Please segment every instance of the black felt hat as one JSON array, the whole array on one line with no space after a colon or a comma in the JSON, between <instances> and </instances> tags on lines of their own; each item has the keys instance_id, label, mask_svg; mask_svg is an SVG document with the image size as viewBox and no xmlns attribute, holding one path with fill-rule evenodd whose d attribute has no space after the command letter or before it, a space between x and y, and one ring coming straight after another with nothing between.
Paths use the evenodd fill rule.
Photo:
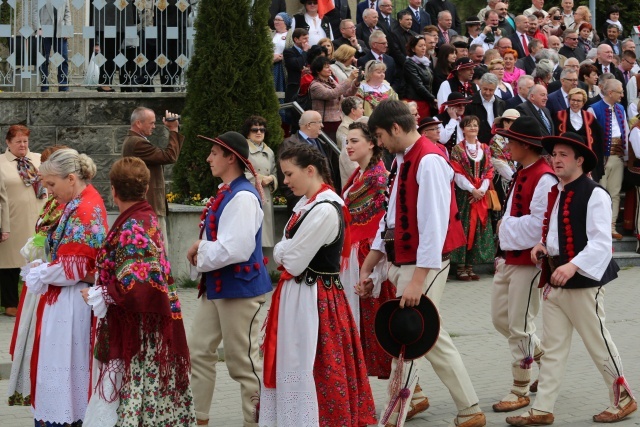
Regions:
<instances>
[{"instance_id":1,"label":"black felt hat","mask_svg":"<svg viewBox=\"0 0 640 427\"><path fill-rule=\"evenodd\" d=\"M418 132L420 132L425 128L428 126L433 125L437 125L442 123L443 122L432 117L426 117L422 119L419 121Z\"/></svg>"},{"instance_id":2,"label":"black felt hat","mask_svg":"<svg viewBox=\"0 0 640 427\"><path fill-rule=\"evenodd\" d=\"M235 155L244 163L247 168L253 169L249 160L248 161L249 153L249 146L246 138L238 132L229 131L213 139L205 136L199 135L197 137L211 142L221 146L232 152Z\"/></svg>"},{"instance_id":3,"label":"black felt hat","mask_svg":"<svg viewBox=\"0 0 640 427\"><path fill-rule=\"evenodd\" d=\"M572 132L567 132L557 136L549 136L542 138L542 145L548 153L552 153L553 149L556 144L563 144L571 146L577 150L579 156L584 157L583 172L587 173L591 171L596 167L598 159L596 155L581 136Z\"/></svg>"},{"instance_id":4,"label":"black felt hat","mask_svg":"<svg viewBox=\"0 0 640 427\"><path fill-rule=\"evenodd\" d=\"M423 295L418 306L399 308L400 299L388 300L379 307L375 319L375 335L382 349L392 357L399 358L401 351L405 360L414 360L428 353L435 344L439 336L440 324L440 319L437 308L429 298Z\"/></svg>"},{"instance_id":5,"label":"black felt hat","mask_svg":"<svg viewBox=\"0 0 640 427\"><path fill-rule=\"evenodd\" d=\"M472 100L470 97L466 97L462 94L458 92L451 92L448 96L447 101L441 105L445 107L449 106L466 105L472 102Z\"/></svg>"},{"instance_id":6,"label":"black felt hat","mask_svg":"<svg viewBox=\"0 0 640 427\"><path fill-rule=\"evenodd\" d=\"M474 68L476 64L469 58L467 57L461 57L456 60L453 66L453 68L452 72L457 73L457 71L461 70L462 69Z\"/></svg>"},{"instance_id":7,"label":"black felt hat","mask_svg":"<svg viewBox=\"0 0 640 427\"><path fill-rule=\"evenodd\" d=\"M496 129L496 133L510 140L514 140L528 144L537 147L542 147L541 140L543 136L539 124L533 117L525 116L521 116L512 123L509 129L501 129L503 128Z\"/></svg>"}]
</instances>

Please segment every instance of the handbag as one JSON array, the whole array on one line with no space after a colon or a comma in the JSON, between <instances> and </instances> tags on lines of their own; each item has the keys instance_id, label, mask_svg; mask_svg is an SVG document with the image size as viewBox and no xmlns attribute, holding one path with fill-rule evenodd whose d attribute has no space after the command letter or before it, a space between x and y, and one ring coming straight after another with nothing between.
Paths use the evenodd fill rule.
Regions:
<instances>
[{"instance_id":1,"label":"handbag","mask_svg":"<svg viewBox=\"0 0 640 427\"><path fill-rule=\"evenodd\" d=\"M486 191L485 197L487 204L489 210L496 211L501 211L502 207L496 190L495 189L494 185L492 180L490 180L490 188Z\"/></svg>"}]
</instances>

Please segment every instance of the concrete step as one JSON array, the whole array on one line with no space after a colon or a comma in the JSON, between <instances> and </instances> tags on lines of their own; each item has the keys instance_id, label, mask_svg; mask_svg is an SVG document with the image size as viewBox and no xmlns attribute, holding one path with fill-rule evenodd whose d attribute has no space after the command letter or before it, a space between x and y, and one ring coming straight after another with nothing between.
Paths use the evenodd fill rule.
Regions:
<instances>
[{"instance_id":1,"label":"concrete step","mask_svg":"<svg viewBox=\"0 0 640 427\"><path fill-rule=\"evenodd\" d=\"M635 252L637 243L637 239L633 236L623 236L622 240L613 240L613 247L614 253L619 252Z\"/></svg>"},{"instance_id":2,"label":"concrete step","mask_svg":"<svg viewBox=\"0 0 640 427\"><path fill-rule=\"evenodd\" d=\"M627 251L623 252L614 252L613 257L619 267L623 268L624 267L636 267L640 266L640 255L634 251Z\"/></svg>"}]
</instances>

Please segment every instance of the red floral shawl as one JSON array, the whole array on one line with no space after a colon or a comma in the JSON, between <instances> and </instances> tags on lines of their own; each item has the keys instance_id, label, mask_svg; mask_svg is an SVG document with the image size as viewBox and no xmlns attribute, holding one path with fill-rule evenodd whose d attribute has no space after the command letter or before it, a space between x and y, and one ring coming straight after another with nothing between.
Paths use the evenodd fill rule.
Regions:
<instances>
[{"instance_id":1,"label":"red floral shawl","mask_svg":"<svg viewBox=\"0 0 640 427\"><path fill-rule=\"evenodd\" d=\"M384 205L388 174L382 161L379 161L376 165L367 168L361 176L359 166L353 173L343 188L343 198L351 216L352 220L350 224L351 230L351 243L361 242L366 239L373 239L377 231L381 217L385 214ZM349 190L348 195L344 196L347 190Z\"/></svg>"},{"instance_id":2,"label":"red floral shawl","mask_svg":"<svg viewBox=\"0 0 640 427\"><path fill-rule=\"evenodd\" d=\"M142 359L148 347L155 347L156 352L155 361L159 366L160 376L159 380L163 387L167 387L171 379L175 379L176 389L169 392L180 394L188 388L190 363L180 304L175 284L170 272L170 265L166 258L163 241L156 214L147 201L142 201L122 212L108 233L106 241L97 258L98 277L96 284L103 287L103 295L108 306L107 315L98 328L95 345L95 357L103 363L98 382L104 380L105 374L111 370L123 372L123 383L130 381L129 368L132 358L139 354ZM124 366L108 366L108 361L122 358ZM117 391L115 396L102 396L112 401L118 398Z\"/></svg>"}]
</instances>

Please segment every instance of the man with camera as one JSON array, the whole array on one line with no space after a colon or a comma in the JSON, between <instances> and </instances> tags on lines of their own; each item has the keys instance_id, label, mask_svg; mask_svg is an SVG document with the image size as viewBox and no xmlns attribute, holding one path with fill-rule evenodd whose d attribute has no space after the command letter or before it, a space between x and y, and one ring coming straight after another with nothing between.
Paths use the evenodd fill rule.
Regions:
<instances>
[{"instance_id":1,"label":"man with camera","mask_svg":"<svg viewBox=\"0 0 640 427\"><path fill-rule=\"evenodd\" d=\"M499 22L498 13L494 10L488 10L485 15L485 26L480 34L472 40L471 44L481 45L485 51L493 49L496 42L502 37L502 33L498 26Z\"/></svg>"}]
</instances>

